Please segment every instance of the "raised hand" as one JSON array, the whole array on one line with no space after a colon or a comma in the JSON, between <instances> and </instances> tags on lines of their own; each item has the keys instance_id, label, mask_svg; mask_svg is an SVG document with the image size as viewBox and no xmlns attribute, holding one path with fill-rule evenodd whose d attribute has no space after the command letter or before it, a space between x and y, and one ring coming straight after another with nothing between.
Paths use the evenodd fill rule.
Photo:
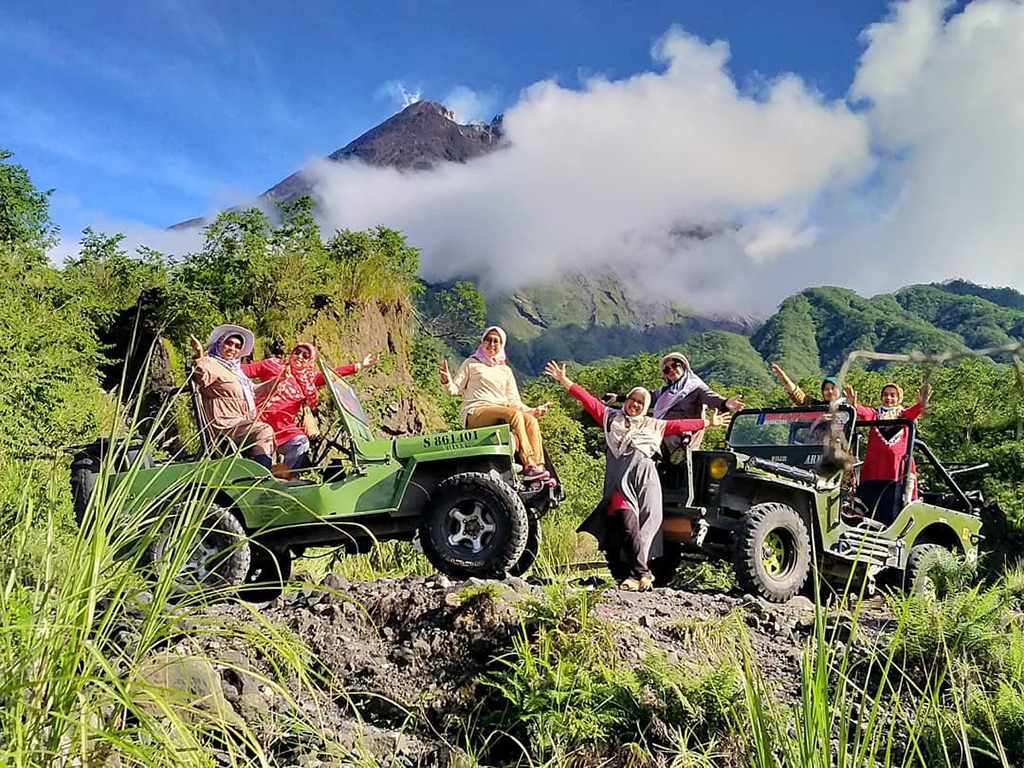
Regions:
<instances>
[{"instance_id":1,"label":"raised hand","mask_svg":"<svg viewBox=\"0 0 1024 768\"><path fill-rule=\"evenodd\" d=\"M530 412L535 418L539 418L545 414L553 405L553 403L549 401L532 409Z\"/></svg>"},{"instance_id":2,"label":"raised hand","mask_svg":"<svg viewBox=\"0 0 1024 768\"><path fill-rule=\"evenodd\" d=\"M450 370L448 364L447 359L443 358L439 372L440 378L442 384L446 385L450 382L451 378Z\"/></svg>"},{"instance_id":3,"label":"raised hand","mask_svg":"<svg viewBox=\"0 0 1024 768\"><path fill-rule=\"evenodd\" d=\"M726 415L721 413L716 409L709 409L705 411L705 424L708 426L724 426L726 423Z\"/></svg>"},{"instance_id":4,"label":"raised hand","mask_svg":"<svg viewBox=\"0 0 1024 768\"><path fill-rule=\"evenodd\" d=\"M572 382L567 375L566 370L566 364L559 365L557 362L552 360L545 365L544 371L545 375L549 376L557 381L567 388L572 387Z\"/></svg>"},{"instance_id":5,"label":"raised hand","mask_svg":"<svg viewBox=\"0 0 1024 768\"><path fill-rule=\"evenodd\" d=\"M857 395L855 390L852 385L846 384L843 388L844 397L849 405L856 406L857 402Z\"/></svg>"},{"instance_id":6,"label":"raised hand","mask_svg":"<svg viewBox=\"0 0 1024 768\"><path fill-rule=\"evenodd\" d=\"M727 399L724 404L729 411L734 413L743 409L744 405L742 401L742 395L736 395Z\"/></svg>"},{"instance_id":7,"label":"raised hand","mask_svg":"<svg viewBox=\"0 0 1024 768\"><path fill-rule=\"evenodd\" d=\"M365 355L360 364L362 369L365 369L374 366L379 360L379 354L367 353L369 354Z\"/></svg>"},{"instance_id":8,"label":"raised hand","mask_svg":"<svg viewBox=\"0 0 1024 768\"><path fill-rule=\"evenodd\" d=\"M203 354L203 349L201 343L194 335L190 334L189 338L189 342L191 350L195 359L200 358Z\"/></svg>"},{"instance_id":9,"label":"raised hand","mask_svg":"<svg viewBox=\"0 0 1024 768\"><path fill-rule=\"evenodd\" d=\"M926 407L933 393L932 385L927 383L919 390L917 397L918 402L922 407Z\"/></svg>"}]
</instances>

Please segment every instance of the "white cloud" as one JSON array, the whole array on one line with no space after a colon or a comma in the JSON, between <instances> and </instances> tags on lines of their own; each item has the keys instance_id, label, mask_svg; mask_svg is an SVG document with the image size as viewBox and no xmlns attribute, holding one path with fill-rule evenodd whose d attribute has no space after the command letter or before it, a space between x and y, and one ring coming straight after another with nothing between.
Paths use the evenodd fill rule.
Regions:
<instances>
[{"instance_id":1,"label":"white cloud","mask_svg":"<svg viewBox=\"0 0 1024 768\"><path fill-rule=\"evenodd\" d=\"M794 247L805 247L814 237L806 215L823 189L842 188L871 169L866 122L841 102L829 102L790 74L769 82L757 96L743 93L726 71L729 47L722 41L707 44L673 26L657 44L652 55L664 67L620 80L591 78L574 90L546 80L531 85L505 114L504 124L510 147L464 165L445 165L427 173L407 174L349 164L315 163L309 170L320 179L317 191L326 228L371 226L381 222L403 230L422 251L423 270L429 278L481 271L493 286L503 288L549 276L563 268L606 263L648 264L662 293L708 310L736 292L730 272L774 259ZM721 235L701 245L678 235L679 228L698 222L727 222L738 225L720 228Z\"/></svg>"},{"instance_id":2,"label":"white cloud","mask_svg":"<svg viewBox=\"0 0 1024 768\"><path fill-rule=\"evenodd\" d=\"M375 99L389 101L394 103L401 109L421 100L421 93L418 87L410 87L400 80L388 80L383 83L375 90L374 95Z\"/></svg>"},{"instance_id":3,"label":"white cloud","mask_svg":"<svg viewBox=\"0 0 1024 768\"><path fill-rule=\"evenodd\" d=\"M457 121L463 123L468 123L476 121L488 122L494 117L498 101L496 91L492 90L481 91L472 89L463 85L459 85L454 88L442 99L442 103L453 112Z\"/></svg>"},{"instance_id":4,"label":"white cloud","mask_svg":"<svg viewBox=\"0 0 1024 768\"><path fill-rule=\"evenodd\" d=\"M1024 92L1020 77L1024 69L1024 4L1007 0L977 0L944 22L945 5L934 0L915 0L895 6L890 17L865 31L868 44L850 94L867 102L872 135L882 159L881 174L861 216L830 244L846 263L859 262L862 269L844 272L851 283L867 290L886 290L895 284L960 276L984 283L1024 287L1024 142Z\"/></svg>"}]
</instances>

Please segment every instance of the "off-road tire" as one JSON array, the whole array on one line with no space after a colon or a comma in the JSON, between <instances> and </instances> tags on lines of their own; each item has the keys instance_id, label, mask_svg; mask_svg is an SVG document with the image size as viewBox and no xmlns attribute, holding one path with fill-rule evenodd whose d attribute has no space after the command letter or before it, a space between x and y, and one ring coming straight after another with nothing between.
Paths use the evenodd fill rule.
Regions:
<instances>
[{"instance_id":1,"label":"off-road tire","mask_svg":"<svg viewBox=\"0 0 1024 768\"><path fill-rule=\"evenodd\" d=\"M811 569L811 543L807 528L799 514L790 506L776 502L766 502L750 507L737 531L734 552L734 567L739 585L744 591L761 597L772 602L785 602L798 593L806 581Z\"/></svg>"},{"instance_id":2,"label":"off-road tire","mask_svg":"<svg viewBox=\"0 0 1024 768\"><path fill-rule=\"evenodd\" d=\"M266 602L274 599L280 595L291 576L293 558L289 549L280 550L254 540L250 545L250 566L243 585L240 590L240 596L249 602Z\"/></svg>"},{"instance_id":3,"label":"off-road tire","mask_svg":"<svg viewBox=\"0 0 1024 768\"><path fill-rule=\"evenodd\" d=\"M192 545L197 549L201 546L210 553L201 563L194 563L195 555L202 555L202 550L191 552L184 566L195 565L195 573L182 572L172 575L176 592L180 594L194 594L208 589L217 590L235 587L242 585L250 569L251 551L246 533L239 519L227 509L215 503L210 506L201 524L202 538ZM146 557L147 564L157 578L161 577L168 566L166 558L170 538L174 530L174 520L169 518L160 534L147 550ZM207 570L206 565L213 565Z\"/></svg>"},{"instance_id":4,"label":"off-road tire","mask_svg":"<svg viewBox=\"0 0 1024 768\"><path fill-rule=\"evenodd\" d=\"M73 507L76 524L81 527L84 521L89 501L93 493L100 474L93 469L93 463L91 459L76 460L71 465L71 487Z\"/></svg>"},{"instance_id":5,"label":"off-road tire","mask_svg":"<svg viewBox=\"0 0 1024 768\"><path fill-rule=\"evenodd\" d=\"M532 510L527 511L529 530L526 545L520 558L508 571L509 575L520 577L528 573L535 563L539 554L541 543L541 529L539 516Z\"/></svg>"},{"instance_id":6,"label":"off-road tire","mask_svg":"<svg viewBox=\"0 0 1024 768\"><path fill-rule=\"evenodd\" d=\"M937 558L943 557L949 550L939 544L931 543L925 543L912 546L908 555L907 563L903 575L903 587L906 592L921 595L935 595L934 585L928 574L930 568Z\"/></svg>"},{"instance_id":7,"label":"off-road tire","mask_svg":"<svg viewBox=\"0 0 1024 768\"><path fill-rule=\"evenodd\" d=\"M529 519L523 502L511 486L489 473L465 472L450 477L437 486L424 512L420 527L420 540L425 555L436 569L452 577L502 578L519 561L526 547L529 536ZM480 548L475 550L467 537L475 533ZM493 527L493 531L481 533L479 522ZM469 522L460 522L454 513L458 513Z\"/></svg>"}]
</instances>

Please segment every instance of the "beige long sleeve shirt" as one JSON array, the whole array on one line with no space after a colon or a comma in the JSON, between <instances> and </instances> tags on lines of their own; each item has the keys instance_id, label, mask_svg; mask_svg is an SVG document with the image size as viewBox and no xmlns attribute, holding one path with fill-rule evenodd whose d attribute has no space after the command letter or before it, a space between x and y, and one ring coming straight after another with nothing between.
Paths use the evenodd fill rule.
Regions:
<instances>
[{"instance_id":1,"label":"beige long sleeve shirt","mask_svg":"<svg viewBox=\"0 0 1024 768\"><path fill-rule=\"evenodd\" d=\"M495 405L510 406L526 411L531 410L521 399L520 393L511 367L504 364L489 366L473 358L467 358L451 378L447 386L449 393L455 396L462 394L464 398L461 410L461 416L464 424L468 415L481 406Z\"/></svg>"}]
</instances>

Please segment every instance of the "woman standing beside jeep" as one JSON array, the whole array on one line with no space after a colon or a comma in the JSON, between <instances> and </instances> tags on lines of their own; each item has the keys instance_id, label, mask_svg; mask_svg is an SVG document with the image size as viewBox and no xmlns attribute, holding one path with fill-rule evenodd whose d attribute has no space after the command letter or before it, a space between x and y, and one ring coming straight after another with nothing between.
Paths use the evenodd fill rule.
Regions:
<instances>
[{"instance_id":1,"label":"woman standing beside jeep","mask_svg":"<svg viewBox=\"0 0 1024 768\"><path fill-rule=\"evenodd\" d=\"M608 408L566 375L565 365L550 361L545 368L544 373L562 384L569 392L602 427L606 444L606 463L603 497L598 506L579 527L578 531L593 534L610 560L617 559L630 567L631 576L621 581L620 588L632 591L646 591L652 587L654 580L648 562L662 554L661 526L663 517L661 484L653 457L666 436L697 432L706 426L703 418L663 420L645 415L650 405L651 393L639 386L630 391L622 410ZM722 424L722 417L714 413L711 424Z\"/></svg>"}]
</instances>

